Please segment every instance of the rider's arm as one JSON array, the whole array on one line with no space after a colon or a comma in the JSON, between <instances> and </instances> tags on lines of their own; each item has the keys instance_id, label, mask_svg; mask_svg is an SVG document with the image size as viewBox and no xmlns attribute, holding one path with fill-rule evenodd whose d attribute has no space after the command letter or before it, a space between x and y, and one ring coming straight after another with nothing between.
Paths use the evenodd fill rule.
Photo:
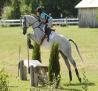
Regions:
<instances>
[{"instance_id":1,"label":"rider's arm","mask_svg":"<svg viewBox=\"0 0 98 91\"><path fill-rule=\"evenodd\" d=\"M45 24L48 23L48 15L44 13L42 13L40 17L41 17L42 24L43 23Z\"/></svg>"}]
</instances>

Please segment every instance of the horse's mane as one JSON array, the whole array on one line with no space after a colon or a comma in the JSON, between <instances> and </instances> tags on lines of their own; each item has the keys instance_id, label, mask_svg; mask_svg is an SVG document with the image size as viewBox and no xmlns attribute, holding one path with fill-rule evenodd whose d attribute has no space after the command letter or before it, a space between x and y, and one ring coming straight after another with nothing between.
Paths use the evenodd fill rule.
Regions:
<instances>
[{"instance_id":1,"label":"horse's mane","mask_svg":"<svg viewBox=\"0 0 98 91\"><path fill-rule=\"evenodd\" d=\"M30 15L32 16L38 20L38 16L37 16L34 14Z\"/></svg>"}]
</instances>

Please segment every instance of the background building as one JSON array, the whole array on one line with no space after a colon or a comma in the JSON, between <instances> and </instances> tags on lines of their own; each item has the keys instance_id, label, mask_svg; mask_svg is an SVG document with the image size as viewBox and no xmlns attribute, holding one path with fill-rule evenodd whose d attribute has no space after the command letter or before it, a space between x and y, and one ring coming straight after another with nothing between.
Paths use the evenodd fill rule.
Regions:
<instances>
[{"instance_id":1,"label":"background building","mask_svg":"<svg viewBox=\"0 0 98 91\"><path fill-rule=\"evenodd\" d=\"M82 0L80 3L75 6L75 8L78 8L78 13L79 23L79 27L98 27L98 0Z\"/></svg>"}]
</instances>

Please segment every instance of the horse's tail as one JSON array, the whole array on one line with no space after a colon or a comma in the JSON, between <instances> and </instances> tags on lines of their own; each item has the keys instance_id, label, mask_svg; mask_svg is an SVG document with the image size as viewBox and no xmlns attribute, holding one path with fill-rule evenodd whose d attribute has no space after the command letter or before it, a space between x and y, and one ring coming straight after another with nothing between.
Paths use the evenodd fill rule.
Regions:
<instances>
[{"instance_id":1,"label":"horse's tail","mask_svg":"<svg viewBox=\"0 0 98 91\"><path fill-rule=\"evenodd\" d=\"M80 56L82 63L84 61L81 55L78 47L76 43L71 39L68 40L70 41L74 44L79 55L79 58Z\"/></svg>"}]
</instances>

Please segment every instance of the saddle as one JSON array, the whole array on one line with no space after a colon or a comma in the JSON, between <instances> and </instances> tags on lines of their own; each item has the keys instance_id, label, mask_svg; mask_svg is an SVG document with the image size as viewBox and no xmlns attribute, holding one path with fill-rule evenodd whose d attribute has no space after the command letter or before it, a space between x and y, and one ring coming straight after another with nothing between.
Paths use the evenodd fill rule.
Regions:
<instances>
[{"instance_id":1,"label":"saddle","mask_svg":"<svg viewBox=\"0 0 98 91\"><path fill-rule=\"evenodd\" d=\"M45 30L45 33L47 37L47 41L49 42L49 37L52 31L56 32L54 31L56 30L49 28L45 28L48 30Z\"/></svg>"},{"instance_id":2,"label":"saddle","mask_svg":"<svg viewBox=\"0 0 98 91\"><path fill-rule=\"evenodd\" d=\"M45 35L42 37L40 45L42 44L45 38L47 38L48 43L49 41L49 37L51 33L51 31L54 31L55 33L55 29L47 28L50 29L45 31Z\"/></svg>"}]
</instances>

